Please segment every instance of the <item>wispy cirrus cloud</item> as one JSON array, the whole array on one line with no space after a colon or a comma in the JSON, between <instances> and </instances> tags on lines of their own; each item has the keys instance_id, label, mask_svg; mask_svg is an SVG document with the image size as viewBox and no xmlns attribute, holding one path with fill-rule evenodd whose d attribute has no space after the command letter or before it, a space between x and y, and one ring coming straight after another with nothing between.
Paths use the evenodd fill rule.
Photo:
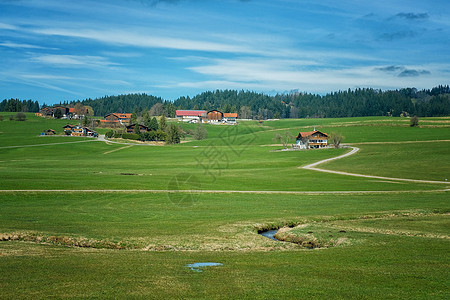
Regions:
<instances>
[{"instance_id":1,"label":"wispy cirrus cloud","mask_svg":"<svg viewBox=\"0 0 450 300\"><path fill-rule=\"evenodd\" d=\"M23 43L16 43L14 42L6 41L0 43L0 47L5 47L19 49L40 49L55 50L59 50L56 48L51 48L35 45Z\"/></svg>"},{"instance_id":2,"label":"wispy cirrus cloud","mask_svg":"<svg viewBox=\"0 0 450 300\"><path fill-rule=\"evenodd\" d=\"M170 37L159 35L140 34L135 31L105 30L93 30L59 29L52 28L48 29L34 29L33 32L45 35L61 36L88 39L103 43L148 48L165 48L181 50L192 50L199 51L220 52L245 53L257 52L258 51L245 46L218 42L213 42L204 40Z\"/></svg>"},{"instance_id":3,"label":"wispy cirrus cloud","mask_svg":"<svg viewBox=\"0 0 450 300\"><path fill-rule=\"evenodd\" d=\"M31 60L38 63L49 64L58 67L65 67L69 66L74 67L97 67L101 66L103 67L112 66L116 66L119 64L111 62L107 59L103 57L97 56L91 56L69 55L55 55L47 54L45 55L37 55L31 58Z\"/></svg>"}]
</instances>

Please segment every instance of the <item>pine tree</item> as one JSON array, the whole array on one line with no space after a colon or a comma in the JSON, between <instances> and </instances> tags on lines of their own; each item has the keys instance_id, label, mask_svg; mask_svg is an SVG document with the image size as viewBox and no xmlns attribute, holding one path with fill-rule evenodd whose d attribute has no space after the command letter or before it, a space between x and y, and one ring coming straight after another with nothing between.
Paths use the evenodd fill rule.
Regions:
<instances>
[{"instance_id":1,"label":"pine tree","mask_svg":"<svg viewBox=\"0 0 450 300\"><path fill-rule=\"evenodd\" d=\"M158 121L157 121L156 117L152 117L150 121L149 126L148 126L151 131L155 131L159 129Z\"/></svg>"},{"instance_id":2,"label":"pine tree","mask_svg":"<svg viewBox=\"0 0 450 300\"><path fill-rule=\"evenodd\" d=\"M169 144L176 144L180 143L181 139L181 135L178 126L172 123L173 124L170 124L167 135L166 143Z\"/></svg>"},{"instance_id":3,"label":"pine tree","mask_svg":"<svg viewBox=\"0 0 450 300\"><path fill-rule=\"evenodd\" d=\"M159 125L160 130L165 131L166 131L167 125L167 121L165 116L163 115L162 114Z\"/></svg>"}]
</instances>

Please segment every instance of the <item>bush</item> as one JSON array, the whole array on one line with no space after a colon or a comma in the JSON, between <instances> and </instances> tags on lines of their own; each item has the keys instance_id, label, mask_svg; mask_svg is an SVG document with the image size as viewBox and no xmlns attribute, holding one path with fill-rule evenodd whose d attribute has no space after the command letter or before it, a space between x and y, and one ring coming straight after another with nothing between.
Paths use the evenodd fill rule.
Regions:
<instances>
[{"instance_id":1,"label":"bush","mask_svg":"<svg viewBox=\"0 0 450 300\"><path fill-rule=\"evenodd\" d=\"M202 140L207 138L208 134L208 132L203 126L199 125L200 126L197 126L194 132L194 138L197 140Z\"/></svg>"},{"instance_id":2,"label":"bush","mask_svg":"<svg viewBox=\"0 0 450 300\"><path fill-rule=\"evenodd\" d=\"M4 119L3 115L0 115L0 121L3 121L3 117Z\"/></svg>"},{"instance_id":3,"label":"bush","mask_svg":"<svg viewBox=\"0 0 450 300\"><path fill-rule=\"evenodd\" d=\"M9 118L10 121L13 121L15 119L13 115L10 115Z\"/></svg>"},{"instance_id":4,"label":"bush","mask_svg":"<svg viewBox=\"0 0 450 300\"><path fill-rule=\"evenodd\" d=\"M70 130L66 130L64 131L65 135L71 135L72 131Z\"/></svg>"},{"instance_id":5,"label":"bush","mask_svg":"<svg viewBox=\"0 0 450 300\"><path fill-rule=\"evenodd\" d=\"M138 140L139 140L140 136L141 135L137 134L133 133L134 134L127 133L123 133L122 136L123 139Z\"/></svg>"},{"instance_id":6,"label":"bush","mask_svg":"<svg viewBox=\"0 0 450 300\"><path fill-rule=\"evenodd\" d=\"M166 141L167 137L167 133L162 130L157 130L156 133L156 140L159 141Z\"/></svg>"},{"instance_id":7,"label":"bush","mask_svg":"<svg viewBox=\"0 0 450 300\"><path fill-rule=\"evenodd\" d=\"M115 138L122 138L122 133L116 132L115 132L113 136Z\"/></svg>"},{"instance_id":8,"label":"bush","mask_svg":"<svg viewBox=\"0 0 450 300\"><path fill-rule=\"evenodd\" d=\"M24 121L26 120L26 116L25 113L21 112L18 112L15 117L17 121Z\"/></svg>"},{"instance_id":9,"label":"bush","mask_svg":"<svg viewBox=\"0 0 450 300\"><path fill-rule=\"evenodd\" d=\"M113 130L109 130L111 131L107 131L105 134L106 139L107 138L111 138L114 137L114 133L115 134Z\"/></svg>"},{"instance_id":10,"label":"bush","mask_svg":"<svg viewBox=\"0 0 450 300\"><path fill-rule=\"evenodd\" d=\"M417 127L419 123L419 118L416 116L415 116L411 118L410 121L410 127Z\"/></svg>"},{"instance_id":11,"label":"bush","mask_svg":"<svg viewBox=\"0 0 450 300\"><path fill-rule=\"evenodd\" d=\"M139 139L143 141L165 141L167 136L167 135L164 131L160 130L156 130L158 131L152 131L141 133Z\"/></svg>"}]
</instances>

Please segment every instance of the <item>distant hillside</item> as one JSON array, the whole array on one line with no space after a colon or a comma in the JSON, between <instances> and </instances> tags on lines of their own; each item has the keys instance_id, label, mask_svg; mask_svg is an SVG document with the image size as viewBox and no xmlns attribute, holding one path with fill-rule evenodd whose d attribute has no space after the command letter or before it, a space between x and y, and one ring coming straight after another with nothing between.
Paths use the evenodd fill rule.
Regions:
<instances>
[{"instance_id":1,"label":"distant hillside","mask_svg":"<svg viewBox=\"0 0 450 300\"><path fill-rule=\"evenodd\" d=\"M155 114L163 114L174 118L176 109L218 109L224 112L237 112L240 118L257 119L280 118L317 118L375 116L446 116L450 115L450 89L448 85L436 87L430 90L419 90L412 88L408 88L397 90L384 91L368 88L334 92L324 95L304 93L296 93L278 94L274 96L247 91L225 90L207 91L193 97L181 97L173 102L157 97L145 94L133 94L114 96L107 96L95 99L87 99L80 102L84 105L92 106L96 116L102 116L112 112L136 112L140 115L143 111L150 110ZM77 102L72 102L68 105L73 105Z\"/></svg>"},{"instance_id":2,"label":"distant hillside","mask_svg":"<svg viewBox=\"0 0 450 300\"><path fill-rule=\"evenodd\" d=\"M339 117L376 116L398 116L402 115L433 116L445 116L450 115L450 86L440 86L429 90L418 91L412 88L389 91L383 91L372 89L359 89L335 92L324 96L304 93L298 93L280 94L273 96L251 92L227 90L223 91L205 92L192 98L181 97L174 102L175 107L183 109L218 109L224 112L237 112L240 118L308 118L319 117L324 118Z\"/></svg>"}]
</instances>

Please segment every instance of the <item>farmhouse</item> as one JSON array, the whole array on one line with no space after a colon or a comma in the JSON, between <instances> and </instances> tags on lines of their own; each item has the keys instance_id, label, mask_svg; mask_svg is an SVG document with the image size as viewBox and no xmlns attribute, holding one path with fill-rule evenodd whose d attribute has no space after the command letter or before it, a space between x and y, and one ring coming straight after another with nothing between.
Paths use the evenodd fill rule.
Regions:
<instances>
[{"instance_id":1,"label":"farmhouse","mask_svg":"<svg viewBox=\"0 0 450 300\"><path fill-rule=\"evenodd\" d=\"M100 122L107 123L113 123L111 124L118 123L124 125L129 123L131 118L132 113L110 113L103 118L105 119L101 119Z\"/></svg>"},{"instance_id":2,"label":"farmhouse","mask_svg":"<svg viewBox=\"0 0 450 300\"><path fill-rule=\"evenodd\" d=\"M206 111L202 110L176 110L176 116L179 121L192 122L197 122L201 121L203 115L207 113Z\"/></svg>"},{"instance_id":3,"label":"farmhouse","mask_svg":"<svg viewBox=\"0 0 450 300\"><path fill-rule=\"evenodd\" d=\"M237 113L225 113L223 114L223 118L222 120L226 123L232 124L236 124L237 117Z\"/></svg>"},{"instance_id":4,"label":"farmhouse","mask_svg":"<svg viewBox=\"0 0 450 300\"><path fill-rule=\"evenodd\" d=\"M41 135L54 135L56 134L55 130L51 129L47 129L49 130L44 130L42 134L41 132Z\"/></svg>"},{"instance_id":5,"label":"farmhouse","mask_svg":"<svg viewBox=\"0 0 450 300\"><path fill-rule=\"evenodd\" d=\"M308 132L300 132L297 137L296 140L296 145L301 149L318 148L322 148L327 146L328 135L325 133L316 130Z\"/></svg>"},{"instance_id":6,"label":"farmhouse","mask_svg":"<svg viewBox=\"0 0 450 300\"><path fill-rule=\"evenodd\" d=\"M64 126L63 127L64 131L67 135L76 136L88 136L97 137L98 135L99 134L95 131L87 127L83 127L78 125L72 125L68 124Z\"/></svg>"},{"instance_id":7,"label":"farmhouse","mask_svg":"<svg viewBox=\"0 0 450 300\"><path fill-rule=\"evenodd\" d=\"M200 110L177 110L176 113L178 120L188 122L192 122L197 123L197 122L217 124L236 124L237 117L237 113L224 113L218 110L212 110L208 111Z\"/></svg>"},{"instance_id":8,"label":"farmhouse","mask_svg":"<svg viewBox=\"0 0 450 300\"><path fill-rule=\"evenodd\" d=\"M215 124L219 123L228 124L236 124L237 114L238 113L224 113L218 110L209 110L206 115L206 119L203 121L206 122Z\"/></svg>"},{"instance_id":9,"label":"farmhouse","mask_svg":"<svg viewBox=\"0 0 450 300\"><path fill-rule=\"evenodd\" d=\"M45 107L40 110L39 115L36 113L37 116L47 116L55 117L55 113L58 109L61 113L62 118L67 119L81 119L86 115L84 114L88 114L88 110L86 109L84 113L79 115L78 116L75 112L75 108L71 108L64 106L58 105L56 105L52 107Z\"/></svg>"},{"instance_id":10,"label":"farmhouse","mask_svg":"<svg viewBox=\"0 0 450 300\"><path fill-rule=\"evenodd\" d=\"M142 134L143 133L151 130L146 126L138 124L131 124L127 126L126 127L126 132L129 133L135 133L135 127L138 126L139 126L139 130Z\"/></svg>"}]
</instances>

